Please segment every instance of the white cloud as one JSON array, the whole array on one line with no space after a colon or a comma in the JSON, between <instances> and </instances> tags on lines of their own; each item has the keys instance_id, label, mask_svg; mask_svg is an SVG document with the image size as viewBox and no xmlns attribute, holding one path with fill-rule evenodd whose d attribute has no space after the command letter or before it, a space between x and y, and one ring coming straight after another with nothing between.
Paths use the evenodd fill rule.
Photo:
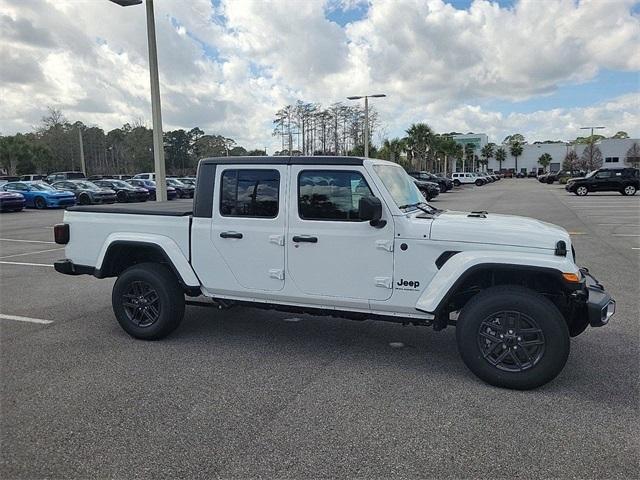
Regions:
<instances>
[{"instance_id":1,"label":"white cloud","mask_svg":"<svg viewBox=\"0 0 640 480\"><path fill-rule=\"evenodd\" d=\"M227 0L216 6L209 0L164 0L155 2L165 129L196 127L233 137L248 148L278 145L270 135L272 114L281 106L298 98L327 104L344 99L346 95L382 91L390 97L375 103L390 134L399 134L412 121L426 121L441 131L484 131L497 138L517 129L532 139L572 138L580 124L596 121L640 136L637 95L626 95L584 108L564 108L521 114L505 114L485 108L494 99L507 101L529 99L555 91L559 85L588 82L602 69L636 71L640 69L640 30L638 16L631 14L632 0L522 0L511 9L483 0L476 0L469 10L458 10L440 0L374 0L369 6L367 17L343 28L325 17L328 10L357 8L367 3L360 0ZM139 118L150 119L145 15L143 6L123 8L105 0L0 0L0 133L30 130L49 105L61 107L68 117L109 129Z\"/></svg>"}]
</instances>

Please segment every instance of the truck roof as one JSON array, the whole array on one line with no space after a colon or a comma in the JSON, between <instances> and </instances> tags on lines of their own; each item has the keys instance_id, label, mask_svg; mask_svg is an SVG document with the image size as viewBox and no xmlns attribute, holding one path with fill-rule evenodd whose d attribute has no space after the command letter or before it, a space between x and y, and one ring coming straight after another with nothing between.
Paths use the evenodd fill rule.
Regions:
<instances>
[{"instance_id":1,"label":"truck roof","mask_svg":"<svg viewBox=\"0 0 640 480\"><path fill-rule=\"evenodd\" d=\"M294 165L298 164L305 165L362 165L366 159L362 157L334 156L232 156L226 157L211 157L200 160L200 165L207 164L255 164L262 165L266 164L271 165Z\"/></svg>"}]
</instances>

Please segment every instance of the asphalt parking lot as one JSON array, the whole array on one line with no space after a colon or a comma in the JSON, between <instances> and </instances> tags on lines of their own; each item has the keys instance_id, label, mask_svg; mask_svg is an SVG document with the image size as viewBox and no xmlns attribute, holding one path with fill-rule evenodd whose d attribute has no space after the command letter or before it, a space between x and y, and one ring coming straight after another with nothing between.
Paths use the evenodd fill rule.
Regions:
<instances>
[{"instance_id":1,"label":"asphalt parking lot","mask_svg":"<svg viewBox=\"0 0 640 480\"><path fill-rule=\"evenodd\" d=\"M562 186L541 184L533 179L511 179L480 187L466 187L441 195L432 203L440 208L484 210L534 217L564 226L572 235L579 264L587 266L617 300L618 313L606 328L590 329L572 341L572 352L564 371L550 384L530 392L501 390L482 383L466 369L458 355L453 328L437 333L428 328L293 315L242 308L221 311L189 306L181 327L169 338L155 343L128 338L113 318L110 300L112 280L57 275L50 264L65 254L52 240L51 227L62 219L63 211L28 211L0 216L1 478L175 477L278 478L345 477L638 478L640 474L638 423L640 356L640 195L596 194L580 197L566 193ZM51 323L31 323L15 316Z\"/></svg>"}]
</instances>

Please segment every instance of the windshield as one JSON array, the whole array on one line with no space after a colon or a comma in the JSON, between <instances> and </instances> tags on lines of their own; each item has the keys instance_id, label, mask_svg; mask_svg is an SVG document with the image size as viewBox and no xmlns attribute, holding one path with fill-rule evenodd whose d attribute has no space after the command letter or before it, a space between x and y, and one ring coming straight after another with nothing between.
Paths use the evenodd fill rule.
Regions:
<instances>
[{"instance_id":1,"label":"windshield","mask_svg":"<svg viewBox=\"0 0 640 480\"><path fill-rule=\"evenodd\" d=\"M424 198L415 184L413 178L408 175L402 167L390 165L374 165L373 168L392 197L398 207L402 207L410 205L416 205L424 202Z\"/></svg>"},{"instance_id":2,"label":"windshield","mask_svg":"<svg viewBox=\"0 0 640 480\"><path fill-rule=\"evenodd\" d=\"M596 174L599 171L595 170L590 172L584 177L586 178L590 178Z\"/></svg>"},{"instance_id":3,"label":"windshield","mask_svg":"<svg viewBox=\"0 0 640 480\"><path fill-rule=\"evenodd\" d=\"M30 184L30 187L35 190L42 191L53 191L57 190L55 189L49 185L44 183L33 183L35 184Z\"/></svg>"},{"instance_id":4,"label":"windshield","mask_svg":"<svg viewBox=\"0 0 640 480\"><path fill-rule=\"evenodd\" d=\"M184 184L179 181L175 179L167 179L167 184L174 186L183 186Z\"/></svg>"},{"instance_id":5,"label":"windshield","mask_svg":"<svg viewBox=\"0 0 640 480\"><path fill-rule=\"evenodd\" d=\"M77 184L80 188L90 190L100 190L100 187L90 182L76 182L76 186Z\"/></svg>"},{"instance_id":6,"label":"windshield","mask_svg":"<svg viewBox=\"0 0 640 480\"><path fill-rule=\"evenodd\" d=\"M121 188L127 188L131 186L127 183L121 180L113 180L112 179L111 184Z\"/></svg>"}]
</instances>

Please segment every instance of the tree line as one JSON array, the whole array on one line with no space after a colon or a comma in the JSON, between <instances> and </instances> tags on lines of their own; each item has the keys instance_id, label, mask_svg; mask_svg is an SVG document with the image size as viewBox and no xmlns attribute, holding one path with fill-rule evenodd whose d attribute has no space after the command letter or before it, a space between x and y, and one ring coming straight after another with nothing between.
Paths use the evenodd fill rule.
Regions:
<instances>
[{"instance_id":1,"label":"tree line","mask_svg":"<svg viewBox=\"0 0 640 480\"><path fill-rule=\"evenodd\" d=\"M81 170L80 149L81 136L86 168L89 174L130 174L154 170L153 144L152 131L139 121L125 124L121 127L106 132L98 126L88 126L79 121L69 122L60 110L50 108L33 132L0 137L0 166L12 175L71 170ZM266 155L264 150L247 150L232 139L221 135L207 134L197 126L189 130L180 129L164 132L163 136L167 173L179 175L194 173L199 159L207 156L248 155Z\"/></svg>"}]
</instances>

